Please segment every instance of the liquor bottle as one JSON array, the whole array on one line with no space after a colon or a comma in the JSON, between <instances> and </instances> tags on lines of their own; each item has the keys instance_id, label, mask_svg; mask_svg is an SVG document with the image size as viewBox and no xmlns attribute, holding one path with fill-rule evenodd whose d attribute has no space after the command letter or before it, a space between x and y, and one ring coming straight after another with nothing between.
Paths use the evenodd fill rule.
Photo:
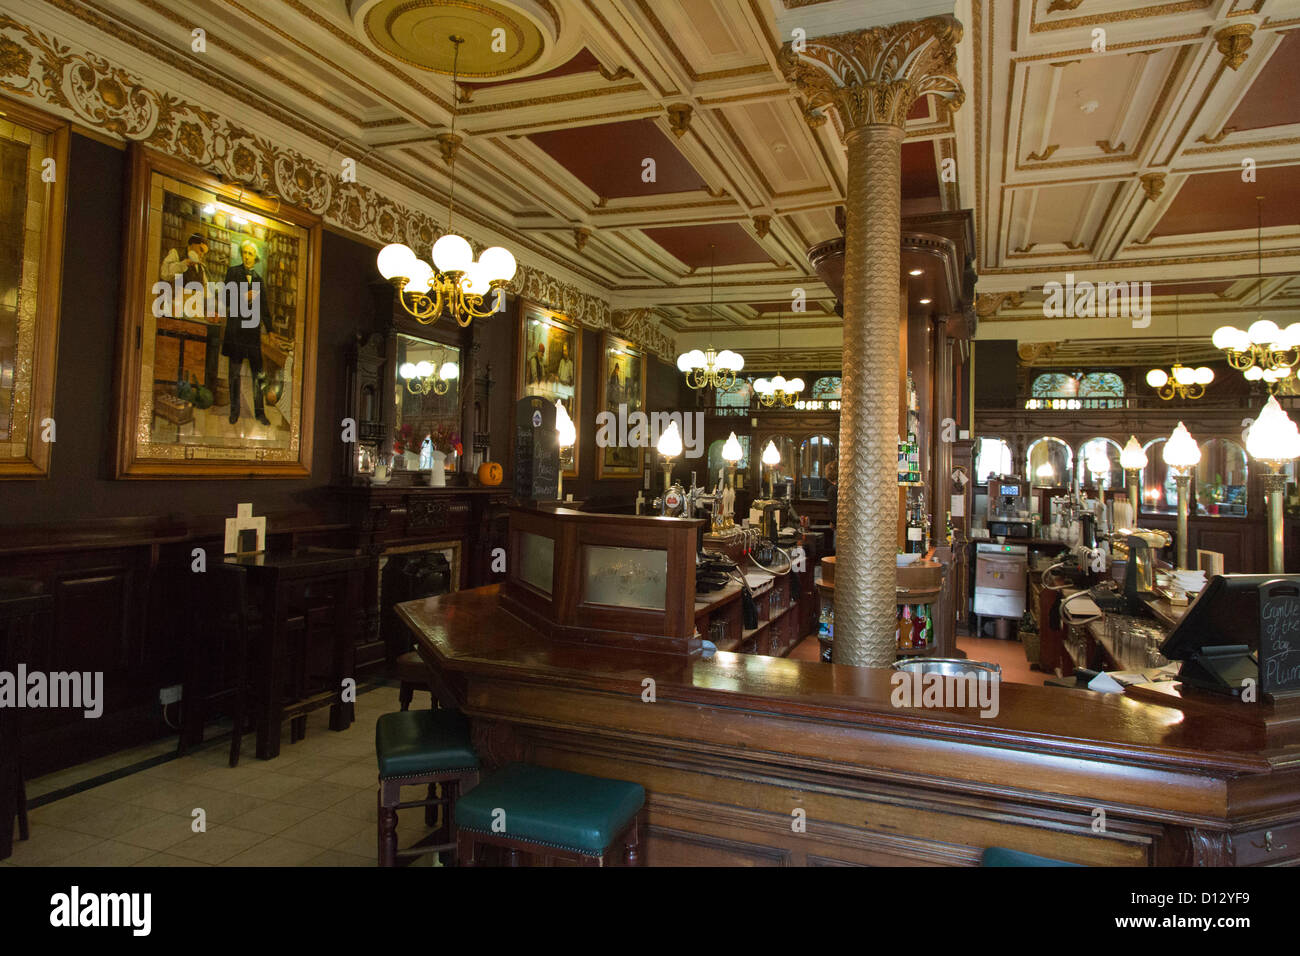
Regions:
<instances>
[{"instance_id":1,"label":"liquor bottle","mask_svg":"<svg viewBox=\"0 0 1300 956\"><path fill-rule=\"evenodd\" d=\"M926 606L917 605L914 612L913 619L912 648L917 649L922 649L926 646L924 634L925 623L924 612Z\"/></svg>"},{"instance_id":2,"label":"liquor bottle","mask_svg":"<svg viewBox=\"0 0 1300 956\"><path fill-rule=\"evenodd\" d=\"M899 643L900 648L910 648L911 644L911 635L912 625L911 610L909 605L903 605L902 620Z\"/></svg>"},{"instance_id":3,"label":"liquor bottle","mask_svg":"<svg viewBox=\"0 0 1300 956\"><path fill-rule=\"evenodd\" d=\"M924 606L924 629L921 647L930 647L934 641L932 610L930 605Z\"/></svg>"}]
</instances>

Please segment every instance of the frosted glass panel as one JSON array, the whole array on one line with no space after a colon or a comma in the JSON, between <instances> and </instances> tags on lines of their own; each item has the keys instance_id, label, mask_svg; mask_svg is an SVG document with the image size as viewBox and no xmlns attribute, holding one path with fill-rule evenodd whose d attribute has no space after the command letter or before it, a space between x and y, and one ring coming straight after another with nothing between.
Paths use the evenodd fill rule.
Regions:
<instances>
[{"instance_id":1,"label":"frosted glass panel","mask_svg":"<svg viewBox=\"0 0 1300 956\"><path fill-rule=\"evenodd\" d=\"M522 531L519 535L519 576L522 581L548 594L552 594L553 576L554 543L551 538Z\"/></svg>"},{"instance_id":2,"label":"frosted glass panel","mask_svg":"<svg viewBox=\"0 0 1300 956\"><path fill-rule=\"evenodd\" d=\"M663 550L594 546L585 546L583 550L583 603L654 609L665 609L667 568L667 552Z\"/></svg>"}]
</instances>

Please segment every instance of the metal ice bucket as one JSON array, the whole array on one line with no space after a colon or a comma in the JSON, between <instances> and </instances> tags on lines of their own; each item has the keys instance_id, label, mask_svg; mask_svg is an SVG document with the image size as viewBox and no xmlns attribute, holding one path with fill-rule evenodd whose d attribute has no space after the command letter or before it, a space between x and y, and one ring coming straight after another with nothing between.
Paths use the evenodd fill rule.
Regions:
<instances>
[{"instance_id":1,"label":"metal ice bucket","mask_svg":"<svg viewBox=\"0 0 1300 956\"><path fill-rule=\"evenodd\" d=\"M920 675L933 673L942 675L963 677L971 673L978 677L981 673L1000 679L1001 671L1000 666L994 663L972 661L961 659L913 657L898 660L892 665L893 669Z\"/></svg>"}]
</instances>

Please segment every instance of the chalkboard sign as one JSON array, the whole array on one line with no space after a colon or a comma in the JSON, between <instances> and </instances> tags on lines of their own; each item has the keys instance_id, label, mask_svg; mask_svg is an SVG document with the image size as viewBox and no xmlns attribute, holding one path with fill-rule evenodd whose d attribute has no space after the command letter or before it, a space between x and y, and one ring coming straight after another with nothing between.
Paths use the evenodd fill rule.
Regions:
<instances>
[{"instance_id":1,"label":"chalkboard sign","mask_svg":"<svg viewBox=\"0 0 1300 956\"><path fill-rule=\"evenodd\" d=\"M517 498L529 500L556 500L559 492L559 447L554 404L542 398L530 396L517 401L514 455L514 493Z\"/></svg>"},{"instance_id":2,"label":"chalkboard sign","mask_svg":"<svg viewBox=\"0 0 1300 956\"><path fill-rule=\"evenodd\" d=\"M1258 652L1260 689L1263 694L1300 694L1300 586L1292 581L1278 580L1259 585L1259 639Z\"/></svg>"}]
</instances>

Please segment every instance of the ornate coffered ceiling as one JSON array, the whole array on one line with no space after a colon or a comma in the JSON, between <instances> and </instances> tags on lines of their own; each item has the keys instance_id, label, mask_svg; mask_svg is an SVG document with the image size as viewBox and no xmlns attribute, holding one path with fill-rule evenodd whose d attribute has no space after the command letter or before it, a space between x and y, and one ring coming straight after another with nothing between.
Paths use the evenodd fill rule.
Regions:
<instances>
[{"instance_id":1,"label":"ornate coffered ceiling","mask_svg":"<svg viewBox=\"0 0 1300 956\"><path fill-rule=\"evenodd\" d=\"M837 115L813 116L782 74L779 49L798 29L813 37L939 14L953 14L963 27L955 55L965 103L956 113L931 96L917 101L908 114L902 183L904 217L971 207L976 217L980 336L1063 341L1061 319L1043 319L1042 286L1065 278L1152 281L1155 320L1145 329L1120 320L1068 320L1069 339L1171 336L1172 295L1179 293L1184 338L1253 317L1256 295L1279 323L1300 307L1300 193L1295 174L1300 159L1300 0L801 0L80 0L0 0L0 10L71 50L101 56L107 69L123 69L154 95L219 114L235 133L309 161L313 175L335 176L345 159L356 162L356 186L334 185L327 202L347 228L382 242L351 210L390 200L411 239L446 221L452 102L459 102L456 221L477 241L507 243L526 266L529 289L549 289L556 306L575 302L594 325L631 313L664 351L714 335L718 344L773 350L779 310L788 343L806 349L838 349L841 336L831 294L808 266L805 250L839 234L834 212L844 199L845 157ZM1254 195L1264 202L1264 282L1254 281ZM454 92L448 73L452 31L465 35L462 82ZM1240 181L1245 160L1253 164L1256 182Z\"/></svg>"},{"instance_id":2,"label":"ornate coffered ceiling","mask_svg":"<svg viewBox=\"0 0 1300 956\"><path fill-rule=\"evenodd\" d=\"M1219 324L1248 324L1260 311L1282 324L1299 319L1300 291L1300 104L1300 1L1280 0L966 0L956 11L967 27L961 55L968 73L968 107L957 116L961 202L975 209L980 271L980 336L1026 342L1144 338L1154 347L1173 338L1175 309L1181 312L1183 336L1206 338ZM1067 272L1078 280L1152 282L1152 322L1145 326L1123 319L1044 319L1044 284L1065 281ZM1256 196L1263 196L1263 284L1256 280Z\"/></svg>"}]
</instances>

